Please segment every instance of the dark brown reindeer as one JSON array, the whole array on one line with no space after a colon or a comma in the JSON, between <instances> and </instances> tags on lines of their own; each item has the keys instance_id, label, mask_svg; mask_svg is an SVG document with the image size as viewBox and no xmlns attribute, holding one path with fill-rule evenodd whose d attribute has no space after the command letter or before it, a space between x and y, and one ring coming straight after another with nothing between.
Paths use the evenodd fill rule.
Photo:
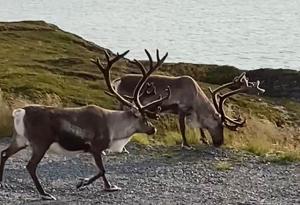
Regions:
<instances>
[{"instance_id":1,"label":"dark brown reindeer","mask_svg":"<svg viewBox=\"0 0 300 205\"><path fill-rule=\"evenodd\" d=\"M245 72L239 76L234 78L232 82L223 85L214 90L210 90L213 98L213 104L208 98L195 80L189 76L171 77L170 76L154 75L150 77L145 85L150 86L153 82L156 86L156 90L152 91L152 93L161 93L164 87L169 86L172 92L170 97L162 103L161 108L162 108L161 112L177 114L179 117L179 125L183 141L181 146L190 150L190 146L187 142L185 132L186 124L193 128L200 128L201 140L205 143L207 143L205 134L203 129L207 129L211 136L214 145L218 147L224 143L223 131L224 125L231 130L235 130L239 127L241 127L245 124L245 120L239 119L232 119L225 114L223 106L226 99L235 94L246 92L264 93L264 90L259 87L260 82L248 82ZM124 96L132 96L133 91L136 84L141 77L141 75L135 74L128 74L114 81L113 84L118 93ZM237 88L225 94L221 94L220 91L226 88L233 88L231 87ZM146 103L152 98L150 97L142 99L142 103ZM151 56L148 55L150 64L152 64ZM147 86L141 90L148 89Z\"/></svg>"},{"instance_id":2,"label":"dark brown reindeer","mask_svg":"<svg viewBox=\"0 0 300 205\"><path fill-rule=\"evenodd\" d=\"M140 101L141 89L151 74L158 69L166 58L167 54L160 60L156 66L152 67L147 71L142 69L143 76L136 85L134 89L134 97L133 102L130 102L117 93L111 85L110 72L112 65L126 55L130 51L127 51L120 55L118 53L114 58L110 58L109 54L105 52L107 63L105 67L100 63L99 59L92 61L99 69L103 73L105 81L110 92L123 104L131 108L127 111L109 110L93 105L75 108L61 108L38 105L32 105L13 110L14 126L14 132L11 143L8 148L1 152L0 178L0 182L3 183L3 173L6 160L11 156L21 150L29 146L32 148L32 155L30 160L26 167L29 172L38 191L43 199L52 200L56 200L53 196L44 191L36 175L36 168L46 152L52 145L59 145L59 147L69 151L81 151L91 153L99 170L95 176L82 180L78 183L77 188L89 185L97 179L102 177L104 183L105 191L116 191L120 189L116 186L111 185L108 181L105 175L105 171L102 160L101 152L107 149L117 152L121 152L134 133L154 134L157 130L148 120L148 118L157 118L160 104L170 96L170 90L166 89L166 93L164 97L160 96L146 105L141 105ZM149 111L150 108L156 111Z\"/></svg>"}]
</instances>

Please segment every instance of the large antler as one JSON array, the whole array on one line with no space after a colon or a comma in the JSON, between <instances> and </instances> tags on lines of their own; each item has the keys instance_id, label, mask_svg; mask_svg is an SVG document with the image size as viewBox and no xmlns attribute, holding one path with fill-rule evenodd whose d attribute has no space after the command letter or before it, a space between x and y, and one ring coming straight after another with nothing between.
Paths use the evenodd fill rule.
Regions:
<instances>
[{"instance_id":1,"label":"large antler","mask_svg":"<svg viewBox=\"0 0 300 205\"><path fill-rule=\"evenodd\" d=\"M90 61L97 65L98 69L103 73L105 81L110 92L106 92L106 93L117 98L120 102L126 106L130 107L134 107L138 109L141 114L153 118L158 118L157 113L161 110L160 106L165 99L169 98L170 94L170 90L169 86L166 90L167 94L163 98L160 94L159 98L151 102L144 106L143 107L140 101L140 98L146 96L152 96L156 94L156 89L153 83L146 83L146 88L141 94L141 91L147 80L152 73L159 68L167 57L168 53L167 52L161 60L159 56L159 52L157 49L157 62L153 67L153 62L151 57L148 51L146 49L145 51L149 59L150 67L147 72L145 68L139 61L135 60L135 62L141 70L143 76L135 87L133 97L127 96L121 96L113 87L111 83L110 70L113 64L125 56L129 51L129 50L121 54L117 53L115 57L111 59L110 55L105 51L104 51L107 62L106 66L103 65L98 58L95 60L93 59ZM154 107L158 111L156 112L152 112L147 109L153 110ZM133 100L134 104L130 102Z\"/></svg>"},{"instance_id":2,"label":"large antler","mask_svg":"<svg viewBox=\"0 0 300 205\"><path fill-rule=\"evenodd\" d=\"M223 106L226 99L231 96L239 93L250 92L262 93L266 91L265 90L259 87L260 83L260 81L254 82L249 82L246 76L245 72L239 76L234 78L232 82L224 84L213 91L210 89L211 95L212 93L213 101L214 105L219 113L220 113L225 124L229 129L235 130L238 128L236 127L241 127L245 124L245 120L240 118L240 117L237 119L233 119L229 117L225 114ZM231 91L225 94L221 94L219 93L222 89L233 86L239 87L238 89ZM219 103L217 102L218 100L219 98Z\"/></svg>"},{"instance_id":3,"label":"large antler","mask_svg":"<svg viewBox=\"0 0 300 205\"><path fill-rule=\"evenodd\" d=\"M137 84L134 90L133 95L133 100L141 113L143 114L147 114L147 116L153 118L157 118L157 114L155 112L151 112L148 110L153 110L153 108L157 108L157 111L160 111L160 106L165 99L169 98L171 92L169 87L165 90L167 94L163 97L161 94L158 99L151 102L143 106L140 101L140 97L146 95L151 95L155 94L155 87L151 83L147 85L147 87L145 91L141 94L141 91L150 75L155 71L161 66L168 55L168 53L165 54L162 59L160 59L159 54L159 50L156 50L156 54L157 60L156 64L154 65L152 58L148 51L145 48L145 51L149 59L149 69L147 70L141 62L135 59L134 62L140 69L143 75L142 77Z\"/></svg>"},{"instance_id":4,"label":"large antler","mask_svg":"<svg viewBox=\"0 0 300 205\"><path fill-rule=\"evenodd\" d=\"M132 107L133 105L133 104L117 93L115 89L112 87L111 82L110 72L112 65L118 61L126 55L129 51L130 50L128 50L121 54L117 53L117 55L113 58L111 59L110 55L108 54L106 50L104 50L105 55L107 63L105 67L104 66L100 61L98 57L96 60L92 59L91 60L92 63L96 64L99 70L103 73L104 77L106 83L110 93L118 99L119 101L127 106Z\"/></svg>"},{"instance_id":5,"label":"large antler","mask_svg":"<svg viewBox=\"0 0 300 205\"><path fill-rule=\"evenodd\" d=\"M235 77L232 82L227 83L221 86L220 86L214 90L213 91L210 87L209 89L210 93L211 93L214 105L217 111L219 112L219 105L217 101L218 101L218 96L219 94L217 93L224 89L238 84L239 85L244 81L246 80L246 75L245 77L246 73L244 72L239 76Z\"/></svg>"}]
</instances>

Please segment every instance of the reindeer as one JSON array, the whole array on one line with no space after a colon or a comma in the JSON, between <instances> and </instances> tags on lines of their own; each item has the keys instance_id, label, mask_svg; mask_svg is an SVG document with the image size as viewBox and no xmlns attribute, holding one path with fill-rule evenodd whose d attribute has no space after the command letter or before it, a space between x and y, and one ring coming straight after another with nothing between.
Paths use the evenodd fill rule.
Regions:
<instances>
[{"instance_id":1,"label":"reindeer","mask_svg":"<svg viewBox=\"0 0 300 205\"><path fill-rule=\"evenodd\" d=\"M130 102L122 97L111 85L110 72L112 65L125 56L129 50L120 55L118 54L113 58L105 51L107 63L105 67L98 59L92 61L103 74L107 86L109 90L119 102L131 108L125 111L107 109L93 105L75 108L61 108L39 105L32 105L13 110L12 114L14 121L14 132L11 143L8 148L1 152L0 181L2 184L4 167L6 160L14 154L23 149L29 146L32 148L32 155L30 160L26 167L29 172L38 191L42 198L46 200L55 200L55 197L44 191L37 177L36 172L37 166L50 146L56 145L68 151L80 151L89 153L92 155L99 170L95 176L81 180L77 185L77 189L88 185L102 176L105 191L117 191L121 188L110 184L105 175L105 171L102 160L101 151L108 149L115 152L121 152L123 148L131 138L134 133L144 133L150 135L156 133L156 128L150 123L149 118L157 118L159 113L159 107L170 95L170 89L166 88L166 94L144 105L140 104L141 89L151 74L160 67L166 58L167 52L161 60L157 52L158 60L156 65L151 67L147 72L143 66L141 69L143 76L135 86L133 94L133 102ZM149 108L154 111L149 111Z\"/></svg>"},{"instance_id":2,"label":"reindeer","mask_svg":"<svg viewBox=\"0 0 300 205\"><path fill-rule=\"evenodd\" d=\"M186 124L193 128L200 128L201 138L200 138L203 143L207 144L204 129L207 129L212 138L213 145L217 147L224 143L223 130L224 126L232 130L237 130L238 127L244 126L246 121L241 118L233 119L226 115L223 108L225 100L232 95L245 92L251 92L262 93L265 91L259 87L260 82L248 82L245 72L239 76L234 78L234 80L219 87L214 90L209 89L212 95L213 104L208 98L195 80L191 76L170 77L172 76L155 75L151 76L143 89L148 89L154 82L156 90L149 91L150 94L163 92L162 88L169 86L172 92L170 97L161 104L161 112L175 114L179 116L179 125L182 136L182 148L191 149L191 147L187 142L185 132ZM135 86L141 77L139 74L129 74L117 79L113 83L113 85L119 94L130 99ZM226 88L230 88L233 87L238 88L225 94L221 94L220 91ZM142 102L145 103L151 99L151 97L143 98ZM148 52L148 55L150 64L153 62Z\"/></svg>"}]
</instances>

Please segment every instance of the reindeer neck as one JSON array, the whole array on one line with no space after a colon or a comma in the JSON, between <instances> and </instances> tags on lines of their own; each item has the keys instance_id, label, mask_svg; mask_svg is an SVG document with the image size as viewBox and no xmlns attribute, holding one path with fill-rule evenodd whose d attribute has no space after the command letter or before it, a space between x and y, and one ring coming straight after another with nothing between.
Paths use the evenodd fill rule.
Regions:
<instances>
[{"instance_id":1,"label":"reindeer neck","mask_svg":"<svg viewBox=\"0 0 300 205\"><path fill-rule=\"evenodd\" d=\"M196 100L195 101L193 105L194 109L193 109L197 117L197 120L202 124L205 119L208 119L213 117L216 112L217 114L217 112L213 104L206 96L202 95L198 95Z\"/></svg>"},{"instance_id":2,"label":"reindeer neck","mask_svg":"<svg viewBox=\"0 0 300 205\"><path fill-rule=\"evenodd\" d=\"M112 111L108 117L109 128L110 130L112 140L120 140L128 138L132 136L136 131L136 127L135 125L137 121L135 117L130 114L129 111Z\"/></svg>"}]
</instances>

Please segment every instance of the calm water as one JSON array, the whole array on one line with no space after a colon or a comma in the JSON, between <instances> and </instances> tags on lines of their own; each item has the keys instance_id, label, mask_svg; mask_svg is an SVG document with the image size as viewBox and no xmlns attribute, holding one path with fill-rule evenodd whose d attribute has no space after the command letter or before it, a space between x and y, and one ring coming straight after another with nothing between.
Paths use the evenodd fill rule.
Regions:
<instances>
[{"instance_id":1,"label":"calm water","mask_svg":"<svg viewBox=\"0 0 300 205\"><path fill-rule=\"evenodd\" d=\"M109 48L116 52L121 52L127 49L131 50L129 57L143 59L145 55L142 49L147 48L153 51L158 48L162 51L169 51L168 61L177 62L185 62L232 65L245 69L254 69L263 67L300 69L300 0L242 0L135 0L110 1L98 0L30 0L0 0L0 21L33 20L41 19L57 25L63 29L77 34L104 47Z\"/></svg>"}]
</instances>

